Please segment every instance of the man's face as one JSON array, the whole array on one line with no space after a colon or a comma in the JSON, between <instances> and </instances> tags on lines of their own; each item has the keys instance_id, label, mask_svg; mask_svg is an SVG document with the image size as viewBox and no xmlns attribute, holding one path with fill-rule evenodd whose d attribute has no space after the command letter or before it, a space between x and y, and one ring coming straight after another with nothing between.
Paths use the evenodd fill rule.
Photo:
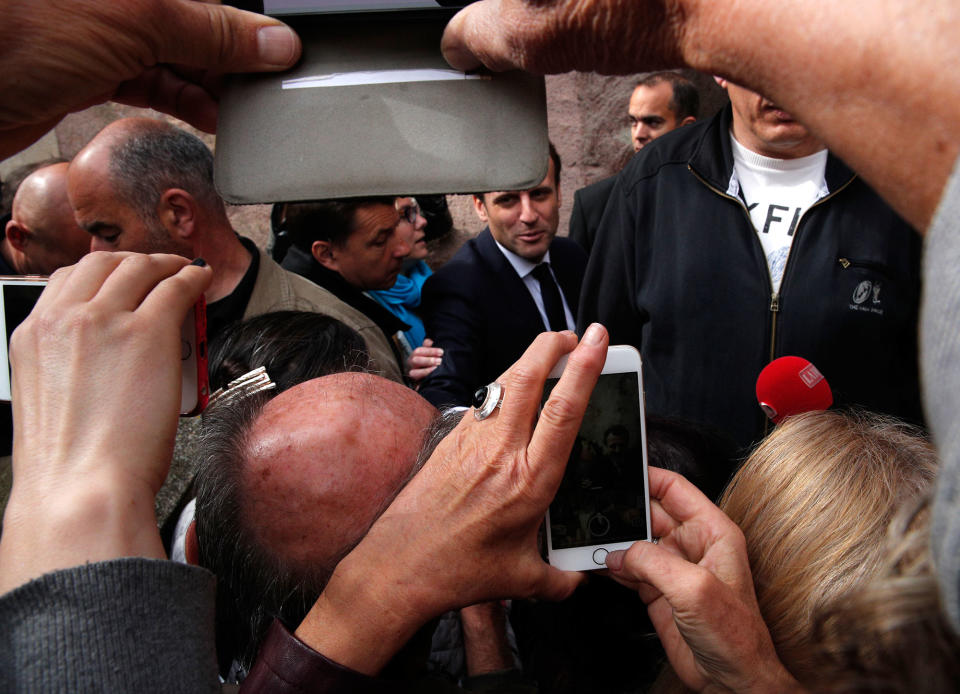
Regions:
<instances>
[{"instance_id":1,"label":"man's face","mask_svg":"<svg viewBox=\"0 0 960 694\"><path fill-rule=\"evenodd\" d=\"M721 79L720 84L726 88L733 110L733 135L741 145L759 154L773 158L790 159L809 155L823 149L823 144L788 113L769 100L757 93Z\"/></svg>"},{"instance_id":2,"label":"man's face","mask_svg":"<svg viewBox=\"0 0 960 694\"><path fill-rule=\"evenodd\" d=\"M636 87L629 101L628 111L633 147L635 152L641 150L646 144L679 126L676 117L669 105L673 97L673 86L665 81L652 86L640 86Z\"/></svg>"},{"instance_id":3,"label":"man's face","mask_svg":"<svg viewBox=\"0 0 960 694\"><path fill-rule=\"evenodd\" d=\"M143 253L171 253L192 257L189 248L177 243L158 220L143 220L133 207L118 199L109 183L109 179L105 169L99 169L79 157L70 167L68 174L68 193L77 224L91 235L90 251L129 251Z\"/></svg>"},{"instance_id":4,"label":"man's face","mask_svg":"<svg viewBox=\"0 0 960 694\"><path fill-rule=\"evenodd\" d=\"M533 262L540 262L556 235L559 220L560 193L555 181L554 165L551 158L547 175L539 185L529 190L521 191L501 191L483 194L482 200L474 195L474 209L482 220L488 224L494 239L507 249Z\"/></svg>"},{"instance_id":5,"label":"man's face","mask_svg":"<svg viewBox=\"0 0 960 694\"><path fill-rule=\"evenodd\" d=\"M393 286L400 271L405 257L410 253L411 247L402 232L400 214L394 205L372 204L362 206L355 211L353 222L353 229L342 246L331 246L330 253L335 269L349 284L364 290L388 289Z\"/></svg>"}]
</instances>

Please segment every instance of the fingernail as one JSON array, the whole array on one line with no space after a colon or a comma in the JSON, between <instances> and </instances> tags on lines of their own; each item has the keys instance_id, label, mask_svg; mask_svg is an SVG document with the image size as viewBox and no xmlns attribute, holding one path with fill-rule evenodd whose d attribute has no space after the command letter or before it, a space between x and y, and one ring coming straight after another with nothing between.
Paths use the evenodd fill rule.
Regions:
<instances>
[{"instance_id":1,"label":"fingernail","mask_svg":"<svg viewBox=\"0 0 960 694\"><path fill-rule=\"evenodd\" d=\"M583 337L583 342L593 345L601 344L603 337L603 327L598 323L593 323L587 329Z\"/></svg>"},{"instance_id":2,"label":"fingernail","mask_svg":"<svg viewBox=\"0 0 960 694\"><path fill-rule=\"evenodd\" d=\"M618 571L622 568L623 560L625 554L625 550L616 550L608 553L605 560L607 568L613 571Z\"/></svg>"},{"instance_id":3,"label":"fingernail","mask_svg":"<svg viewBox=\"0 0 960 694\"><path fill-rule=\"evenodd\" d=\"M266 64L275 66L286 67L293 63L299 46L299 39L289 27L281 25L262 26L257 32L258 54L259 59Z\"/></svg>"},{"instance_id":4,"label":"fingernail","mask_svg":"<svg viewBox=\"0 0 960 694\"><path fill-rule=\"evenodd\" d=\"M442 359L440 358L434 358L434 364L439 365L442 363Z\"/></svg>"},{"instance_id":5,"label":"fingernail","mask_svg":"<svg viewBox=\"0 0 960 694\"><path fill-rule=\"evenodd\" d=\"M207 266L207 264L205 260L201 257L196 257L191 263L191 265L194 265L199 267L203 267Z\"/></svg>"}]
</instances>

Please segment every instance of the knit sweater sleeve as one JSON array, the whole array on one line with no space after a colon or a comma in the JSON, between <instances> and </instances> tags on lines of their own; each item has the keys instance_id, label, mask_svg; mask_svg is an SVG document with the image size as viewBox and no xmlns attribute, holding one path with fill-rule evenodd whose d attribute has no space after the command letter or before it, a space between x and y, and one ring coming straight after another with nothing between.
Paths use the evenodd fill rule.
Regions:
<instances>
[{"instance_id":1,"label":"knit sweater sleeve","mask_svg":"<svg viewBox=\"0 0 960 694\"><path fill-rule=\"evenodd\" d=\"M939 207L926 237L923 272L924 290L921 319L921 361L925 412L941 459L941 466L934 505L932 531L932 544L943 604L955 629L960 633L960 420L957 415L960 404L960 161L959 159L941 198Z\"/></svg>"},{"instance_id":2,"label":"knit sweater sleeve","mask_svg":"<svg viewBox=\"0 0 960 694\"><path fill-rule=\"evenodd\" d=\"M136 558L122 558L49 573L0 596L0 692L215 692L219 690L214 643L214 604L215 578L203 569L167 561Z\"/></svg>"}]
</instances>

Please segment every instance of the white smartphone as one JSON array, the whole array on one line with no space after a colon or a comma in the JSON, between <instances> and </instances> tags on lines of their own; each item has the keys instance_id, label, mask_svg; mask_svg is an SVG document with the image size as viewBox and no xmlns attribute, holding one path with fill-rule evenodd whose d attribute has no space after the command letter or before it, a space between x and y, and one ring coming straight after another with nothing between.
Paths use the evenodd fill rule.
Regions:
<instances>
[{"instance_id":1,"label":"white smartphone","mask_svg":"<svg viewBox=\"0 0 960 694\"><path fill-rule=\"evenodd\" d=\"M0 401L11 401L11 387L9 361L9 344L11 335L16 328L29 314L46 285L49 278L41 276L1 276L0 281L0 350Z\"/></svg>"},{"instance_id":2,"label":"white smartphone","mask_svg":"<svg viewBox=\"0 0 960 694\"><path fill-rule=\"evenodd\" d=\"M207 374L206 323L205 301L202 296L190 310L181 328L182 386L180 414L186 416L199 414L207 404L209 393ZM49 280L46 276L0 276L0 350L0 401L11 401L11 375L9 363L9 345L11 336L15 329L29 315Z\"/></svg>"},{"instance_id":3,"label":"white smartphone","mask_svg":"<svg viewBox=\"0 0 960 694\"><path fill-rule=\"evenodd\" d=\"M550 564L565 570L588 570L605 568L606 555L611 551L630 547L636 540L651 540L646 435L640 352L630 346L610 346L602 371L587 408L560 487L547 512L546 526L548 560ZM565 356L551 373L545 385L543 400L545 402L562 373L567 361Z\"/></svg>"}]
</instances>

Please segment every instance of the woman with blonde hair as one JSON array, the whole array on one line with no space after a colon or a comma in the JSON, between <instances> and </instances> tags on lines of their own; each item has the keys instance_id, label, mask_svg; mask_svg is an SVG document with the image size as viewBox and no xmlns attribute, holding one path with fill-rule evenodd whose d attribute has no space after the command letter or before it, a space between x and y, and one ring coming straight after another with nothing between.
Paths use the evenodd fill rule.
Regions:
<instances>
[{"instance_id":1,"label":"woman with blonde hair","mask_svg":"<svg viewBox=\"0 0 960 694\"><path fill-rule=\"evenodd\" d=\"M889 524L901 506L923 495L934 481L938 461L932 445L914 428L889 417L856 411L815 411L789 418L764 440L737 472L718 504L745 534L759 605L782 662L803 683L817 668L813 618L818 609L878 574L883 558L882 551Z\"/></svg>"},{"instance_id":2,"label":"woman with blonde hair","mask_svg":"<svg viewBox=\"0 0 960 694\"><path fill-rule=\"evenodd\" d=\"M915 503L933 484L937 467L936 451L918 429L891 418L859 411L816 411L787 418L755 450L736 473L720 499L719 506L744 532L759 607L781 661L799 682L808 686L816 684L824 661L817 646L816 617L869 582L883 567L886 532L900 507ZM678 680L665 671L653 691L683 689Z\"/></svg>"}]
</instances>

